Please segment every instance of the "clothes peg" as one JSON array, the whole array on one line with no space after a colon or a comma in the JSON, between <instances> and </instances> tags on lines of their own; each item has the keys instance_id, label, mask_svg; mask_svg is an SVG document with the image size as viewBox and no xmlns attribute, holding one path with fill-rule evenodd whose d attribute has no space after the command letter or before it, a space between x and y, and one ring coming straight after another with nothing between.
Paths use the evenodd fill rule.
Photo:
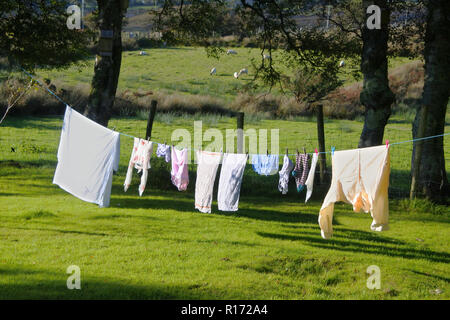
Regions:
<instances>
[{"instance_id":1,"label":"clothes peg","mask_svg":"<svg viewBox=\"0 0 450 320\"><path fill-rule=\"evenodd\" d=\"M288 148L286 148L286 156L288 156Z\"/></svg>"},{"instance_id":2,"label":"clothes peg","mask_svg":"<svg viewBox=\"0 0 450 320\"><path fill-rule=\"evenodd\" d=\"M386 148L390 147L389 146L389 140L386 140Z\"/></svg>"},{"instance_id":3,"label":"clothes peg","mask_svg":"<svg viewBox=\"0 0 450 320\"><path fill-rule=\"evenodd\" d=\"M331 154L334 155L335 148L333 145L331 148Z\"/></svg>"},{"instance_id":4,"label":"clothes peg","mask_svg":"<svg viewBox=\"0 0 450 320\"><path fill-rule=\"evenodd\" d=\"M306 151L304 146L303 149L303 153L306 154Z\"/></svg>"},{"instance_id":5,"label":"clothes peg","mask_svg":"<svg viewBox=\"0 0 450 320\"><path fill-rule=\"evenodd\" d=\"M266 149L266 153L268 156L268 149Z\"/></svg>"},{"instance_id":6,"label":"clothes peg","mask_svg":"<svg viewBox=\"0 0 450 320\"><path fill-rule=\"evenodd\" d=\"M318 154L318 151L316 147L315 149L315 153Z\"/></svg>"}]
</instances>

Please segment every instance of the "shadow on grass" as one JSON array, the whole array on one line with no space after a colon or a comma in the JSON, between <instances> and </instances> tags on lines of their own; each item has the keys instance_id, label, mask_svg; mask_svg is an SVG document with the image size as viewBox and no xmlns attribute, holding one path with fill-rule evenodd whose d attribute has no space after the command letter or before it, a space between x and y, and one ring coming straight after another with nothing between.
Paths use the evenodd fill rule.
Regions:
<instances>
[{"instance_id":1,"label":"shadow on grass","mask_svg":"<svg viewBox=\"0 0 450 320\"><path fill-rule=\"evenodd\" d=\"M450 284L450 278L440 276L436 275L434 275L426 273L413 270L408 270L411 272L415 274L422 275L428 277L435 278L433 279L444 281Z\"/></svg>"},{"instance_id":2,"label":"shadow on grass","mask_svg":"<svg viewBox=\"0 0 450 320\"><path fill-rule=\"evenodd\" d=\"M340 238L357 240L388 244L401 245L407 244L406 242L381 236L379 233L371 232L363 232L365 231L347 229L347 228L338 227L334 229L333 238ZM312 228L308 226L283 225L283 227L300 230L300 231L296 231L303 235L305 234L309 234L317 237L320 233L320 227L317 223L317 226ZM306 228L314 229L316 231L308 231L302 230ZM293 231L288 230L287 233L292 233Z\"/></svg>"},{"instance_id":3,"label":"shadow on grass","mask_svg":"<svg viewBox=\"0 0 450 320\"><path fill-rule=\"evenodd\" d=\"M19 160L21 161L8 160L0 161L0 169L5 168L21 169L28 168L42 167L51 168L56 168L57 163L56 161L40 159L41 160ZM18 175L17 172L11 172L9 175ZM2 171L2 176L8 175L9 174L7 173L3 173Z\"/></svg>"},{"instance_id":4,"label":"shadow on grass","mask_svg":"<svg viewBox=\"0 0 450 320\"><path fill-rule=\"evenodd\" d=\"M36 269L25 269L16 265L6 268L1 266L0 271L3 280L0 296L1 299L132 299L136 300L147 299L189 299L196 300L203 299L220 298L220 292L211 288L209 284L205 283L194 283L190 285L184 285L157 283L153 283L147 286L143 285L130 284L125 281L122 282L115 279L91 277L82 274L80 290L69 290L66 283L68 276L63 269L59 273ZM9 283L4 283L6 279Z\"/></svg>"},{"instance_id":5,"label":"shadow on grass","mask_svg":"<svg viewBox=\"0 0 450 320\"><path fill-rule=\"evenodd\" d=\"M193 201L189 202L176 199L168 200L143 197L142 198L136 197L121 197L119 198L111 199L111 207L121 208L128 209L148 209L150 213L152 209L153 210L171 210L183 212L194 212ZM170 194L167 196L170 197Z\"/></svg>"},{"instance_id":6,"label":"shadow on grass","mask_svg":"<svg viewBox=\"0 0 450 320\"><path fill-rule=\"evenodd\" d=\"M1 227L5 229L16 230L21 230L40 231L47 231L60 233L67 234L77 234L93 236L108 236L108 234L104 233L87 232L83 231L73 230L53 229L47 228L35 228L15 227Z\"/></svg>"},{"instance_id":7,"label":"shadow on grass","mask_svg":"<svg viewBox=\"0 0 450 320\"><path fill-rule=\"evenodd\" d=\"M24 194L19 193L8 193L0 192L0 197L2 196L6 197L11 196L20 196Z\"/></svg>"},{"instance_id":8,"label":"shadow on grass","mask_svg":"<svg viewBox=\"0 0 450 320\"><path fill-rule=\"evenodd\" d=\"M36 118L38 117L28 117L10 116L5 119L4 123L1 125L5 127L10 127L22 129L27 129L48 130L61 130L62 127L62 116L57 116L49 117L51 116L42 117ZM61 122L58 124L54 124L55 120L60 120Z\"/></svg>"},{"instance_id":9,"label":"shadow on grass","mask_svg":"<svg viewBox=\"0 0 450 320\"><path fill-rule=\"evenodd\" d=\"M323 239L318 236L314 237L310 236L290 235L262 232L257 232L257 234L263 237L281 240L300 241L304 242L314 247L325 249L336 250L359 253L382 255L393 257L399 257L409 259L422 259L434 262L450 263L450 254L442 252L438 252L427 250L416 249L409 247L405 244L401 244L394 247L380 245L359 243L353 240L328 239L328 240ZM359 231L362 235L365 232ZM370 235L367 231L368 237L370 237Z\"/></svg>"},{"instance_id":10,"label":"shadow on grass","mask_svg":"<svg viewBox=\"0 0 450 320\"><path fill-rule=\"evenodd\" d=\"M411 124L411 120L405 119L394 119L390 118L388 121L388 124Z\"/></svg>"},{"instance_id":11,"label":"shadow on grass","mask_svg":"<svg viewBox=\"0 0 450 320\"><path fill-rule=\"evenodd\" d=\"M89 217L89 219L97 220L101 220L120 219L142 219L155 220L159 220L158 218L151 216L138 215L120 214L106 214L102 215L97 215Z\"/></svg>"},{"instance_id":12,"label":"shadow on grass","mask_svg":"<svg viewBox=\"0 0 450 320\"><path fill-rule=\"evenodd\" d=\"M232 246L239 247L239 246L246 247L263 247L261 246L267 247L266 243L265 245L253 242L245 241L230 241L226 240L204 239L199 239L193 240L177 238L165 237L157 237L159 238L154 238L155 241L164 240L162 241L190 244L188 243L204 244L218 246L227 246L228 248Z\"/></svg>"},{"instance_id":13,"label":"shadow on grass","mask_svg":"<svg viewBox=\"0 0 450 320\"><path fill-rule=\"evenodd\" d=\"M278 210L256 209L243 208L236 212L226 212L218 211L216 204L213 204L212 215L223 216L243 217L257 220L283 222L313 224L317 224L317 216L311 214L293 213L286 213ZM192 198L186 201L181 201L177 199L166 199L124 198L123 197L110 202L112 206L118 206L120 202L120 208L134 209L163 210L173 210L181 212L189 212L203 214L194 209L194 202Z\"/></svg>"},{"instance_id":14,"label":"shadow on grass","mask_svg":"<svg viewBox=\"0 0 450 320\"><path fill-rule=\"evenodd\" d=\"M317 224L317 217L311 214L293 213L288 213L276 210L256 209L251 209L243 208L236 212L215 212L215 214L226 216L232 216L250 218L250 219L266 221L271 221L289 223Z\"/></svg>"}]
</instances>

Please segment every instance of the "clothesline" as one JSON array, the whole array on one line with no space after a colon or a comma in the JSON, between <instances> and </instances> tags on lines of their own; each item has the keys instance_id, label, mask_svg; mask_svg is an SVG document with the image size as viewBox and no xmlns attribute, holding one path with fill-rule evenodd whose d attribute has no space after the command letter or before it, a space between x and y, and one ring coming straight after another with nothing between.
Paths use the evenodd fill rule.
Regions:
<instances>
[{"instance_id":1,"label":"clothesline","mask_svg":"<svg viewBox=\"0 0 450 320\"><path fill-rule=\"evenodd\" d=\"M57 155L58 161L53 180L60 188L84 201L98 204L101 207L109 207L113 180L113 171L118 172L120 155L120 134L105 127L91 120L67 105L66 107ZM389 175L390 171L389 148L382 145L377 147L350 150L337 153L333 157L331 185L320 211L318 220L322 237L328 239L333 235L332 219L335 202L340 201L351 203L355 212L370 211L373 221L370 228L374 231L388 230L389 201L388 197ZM206 152L199 155L199 160L196 169L194 208L204 213L212 213L213 193L219 165L220 171L217 194L217 206L219 211L238 212L241 187L245 170L247 166L248 154ZM296 158L295 165L286 155L283 160L283 167L279 170L278 156L255 155L252 159L253 170L260 175L279 175L278 190L283 194L288 194L290 176L295 179L296 189L299 194L306 189L305 203L307 203L313 191L318 155L313 154L309 168L309 157L305 154L299 154ZM133 171L142 172L138 192L142 196L147 183L153 149L153 142L147 140L135 138L124 184L124 193L128 190L132 182ZM171 162L170 178L173 185L180 191L186 191L190 182L187 149L179 150L166 145L159 145L155 155L165 158L166 162Z\"/></svg>"},{"instance_id":2,"label":"clothesline","mask_svg":"<svg viewBox=\"0 0 450 320\"><path fill-rule=\"evenodd\" d=\"M46 90L59 101L67 106L69 106L69 104L67 103L47 87L43 85L44 84L28 72L22 67L21 66L22 71L28 76L37 82L42 88ZM450 133L445 133L443 134L435 135L403 141L391 143L388 144L391 146L406 143L414 142L418 141L431 139L445 136L450 135ZM316 153L319 154L327 154L332 153L334 152L334 148L333 146L331 151L318 152ZM124 133L116 131L118 133L123 136L129 137L134 139L135 137L131 135ZM196 149L186 148L189 151L197 151ZM317 152L311 152L310 152L306 154L312 155ZM289 156L294 156L297 154L286 154ZM161 144L161 143L155 141L151 141L154 143ZM285 154L283 154L278 154L278 156L281 156Z\"/></svg>"},{"instance_id":3,"label":"clothesline","mask_svg":"<svg viewBox=\"0 0 450 320\"><path fill-rule=\"evenodd\" d=\"M45 87L49 93L67 106L58 149L58 162L52 182L81 200L97 204L101 207L109 207L113 181L113 172L119 170L120 148L120 134L134 139L134 144L124 184L125 193L132 182L132 174L135 169L142 173L139 188L139 197L144 193L154 143L158 144L157 157L165 156L166 162L172 161L170 174L172 183L180 191L185 191L189 183L188 153L188 149L178 150L165 144L145 140L107 128L89 119L72 108L53 92L49 88ZM333 232L332 220L335 201L341 201L352 203L354 212L369 211L374 220L369 228L374 231L388 230L389 203L388 192L390 167L389 154L389 140L385 146L352 150L335 154L333 158L331 185L320 210L318 220L322 238L329 239ZM249 154L228 153L222 154L207 152L201 154L197 167L194 207L201 212L211 213L214 186L220 161L221 167L217 195L218 211L238 212L241 185ZM295 166L288 156L284 156L282 169L279 170L278 155L267 156L268 162L263 155L253 155L252 161L253 169L260 175L279 175L278 189L283 195L288 192L289 179L293 176L299 193L306 189L305 204L313 191L318 155L317 148L311 159L311 169L308 164L309 157L304 153L296 155ZM450 133L397 142L392 145L430 139L450 134ZM320 153L334 153L336 147L332 146L330 151ZM37 83L44 88L43 83L36 79ZM34 79L32 75L24 70L27 75ZM159 152L162 147L164 153ZM84 161L79 161L80 156Z\"/></svg>"}]
</instances>

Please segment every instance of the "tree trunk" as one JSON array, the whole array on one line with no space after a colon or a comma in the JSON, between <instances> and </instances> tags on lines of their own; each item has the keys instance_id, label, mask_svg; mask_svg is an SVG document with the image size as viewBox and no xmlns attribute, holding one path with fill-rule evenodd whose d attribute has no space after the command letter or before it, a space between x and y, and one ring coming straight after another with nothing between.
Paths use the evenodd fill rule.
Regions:
<instances>
[{"instance_id":1,"label":"tree trunk","mask_svg":"<svg viewBox=\"0 0 450 320\"><path fill-rule=\"evenodd\" d=\"M391 105L394 101L394 95L389 87L388 74L387 45L389 32L388 28L390 17L390 10L386 0L367 1L363 0L363 8L366 19L362 30L363 44L363 48L361 66L361 70L364 76L363 89L360 95L360 100L365 108L365 117L363 129L358 146L360 148L383 144L384 129L391 112ZM367 19L370 15L366 14L367 7L373 4L378 5L381 9L381 29L368 29L366 23Z\"/></svg>"},{"instance_id":2,"label":"tree trunk","mask_svg":"<svg viewBox=\"0 0 450 320\"><path fill-rule=\"evenodd\" d=\"M450 39L448 35L450 28L450 2L447 0L430 0L427 2L428 8L428 14L425 41L425 79L422 97L422 104L421 108L427 107L428 111L426 119L426 124L424 132L424 136L432 136L444 133L446 112L450 93ZM428 139L423 141L421 162L419 168L419 174L416 178L418 186L417 190L422 193L431 200L444 203L449 195L449 188L447 176L445 168L444 145L444 140L442 136L438 138ZM421 119L421 113L419 108L413 126L413 137L418 138L418 125ZM414 155L412 161L412 173L414 173Z\"/></svg>"},{"instance_id":3,"label":"tree trunk","mask_svg":"<svg viewBox=\"0 0 450 320\"><path fill-rule=\"evenodd\" d=\"M110 119L115 97L120 72L122 53L121 30L122 32L122 21L128 5L126 0L97 0L98 6L99 29L108 32L112 31L112 49L106 49L102 44L102 40L100 40L94 71L94 75L91 84L91 90L87 105L84 114L91 119L102 125L107 126Z\"/></svg>"}]
</instances>

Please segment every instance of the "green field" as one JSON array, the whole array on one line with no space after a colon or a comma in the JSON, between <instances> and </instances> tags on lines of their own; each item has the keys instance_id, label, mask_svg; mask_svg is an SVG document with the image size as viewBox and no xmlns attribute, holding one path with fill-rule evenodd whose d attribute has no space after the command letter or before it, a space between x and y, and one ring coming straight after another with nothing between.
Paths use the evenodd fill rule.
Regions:
<instances>
[{"instance_id":1,"label":"green field","mask_svg":"<svg viewBox=\"0 0 450 320\"><path fill-rule=\"evenodd\" d=\"M219 60L208 58L204 49L189 47L174 47L176 48L144 49L148 54L147 56L139 56L139 51L124 52L123 56L118 88L119 91L129 90L134 91L161 91L169 93L178 93L206 95L221 98L227 101L231 101L242 88L253 79L252 58L258 63L262 57L259 49L245 48L232 48L239 53L235 55L223 55ZM90 84L94 69L94 61L90 60L83 66L74 66L65 70L58 71L54 70L49 71L37 70L38 75L64 85L74 87L80 84ZM346 66L341 75L347 84L355 81L349 74L350 66ZM390 66L392 68L409 61L408 59L396 58L391 61ZM276 51L273 55L274 65L286 70L280 63L280 53ZM248 75L242 75L238 80L233 77L234 72L237 72L243 68L250 70ZM214 66L217 70L217 74L212 77L209 72ZM261 91L267 91L269 88L262 88ZM278 92L276 87L273 92Z\"/></svg>"},{"instance_id":2,"label":"green field","mask_svg":"<svg viewBox=\"0 0 450 320\"><path fill-rule=\"evenodd\" d=\"M132 140L122 136L120 170L114 178L110 208L101 209L74 197L52 184L62 116L37 118L7 118L0 128L0 282L2 299L237 299L450 299L449 284L450 241L448 208L421 201L410 203L397 197L408 187L411 143L391 146L392 173L391 177L390 230L382 233L370 232L370 214L353 213L350 205L342 204L335 206L334 237L330 240L322 240L317 222L322 197L320 188L316 188L312 200L304 205L304 193L297 194L292 184L286 197L277 191L277 176L258 177L248 165L244 176L239 211L235 213L219 212L214 201L212 214L203 214L194 210L195 165L191 165L190 184L187 192L176 192L169 179L169 165L159 159L153 158L146 191L141 199L137 193L138 179L136 173L127 194L122 191ZM292 121L263 120L246 122L246 128L265 129L280 128L280 153L305 147L309 153L316 147L315 123L307 119ZM203 128L214 127L223 130L235 127L235 119L220 117L190 117L178 118L159 114L154 124L153 141L170 142L171 132L176 128L185 128L192 132L193 120L204 120ZM343 120L325 122L327 149L333 144L337 150L356 147L362 123ZM128 118L111 119L109 126L130 135L141 136L145 131L146 121ZM392 142L410 140L411 125L393 117L387 127L385 137ZM77 264L81 269L81 290L68 290L66 268ZM366 268L372 265L380 266L381 273L381 290L368 290ZM450 158L450 151L447 147L445 156L448 169ZM450 136L446 136L444 145L449 146Z\"/></svg>"}]
</instances>

